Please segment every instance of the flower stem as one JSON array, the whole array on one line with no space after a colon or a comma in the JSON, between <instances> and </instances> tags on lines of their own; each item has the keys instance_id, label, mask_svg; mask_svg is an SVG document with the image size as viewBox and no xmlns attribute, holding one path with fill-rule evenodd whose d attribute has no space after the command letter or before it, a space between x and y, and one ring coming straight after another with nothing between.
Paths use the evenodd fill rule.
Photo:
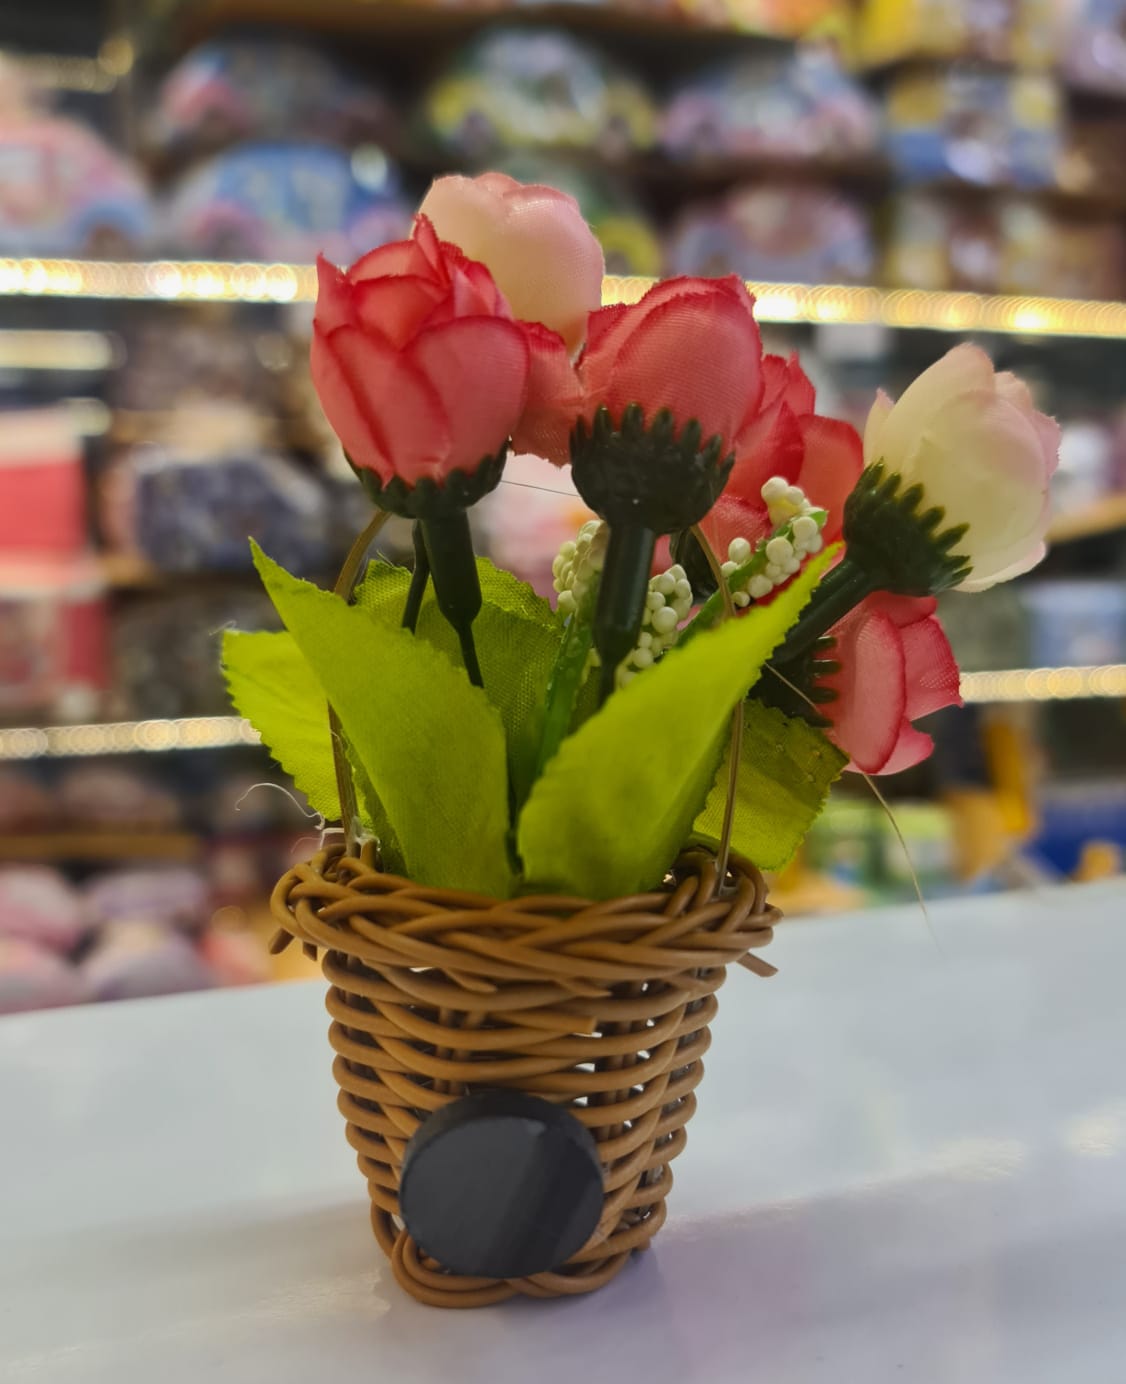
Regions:
<instances>
[{"instance_id":1,"label":"flower stem","mask_svg":"<svg viewBox=\"0 0 1126 1384\"><path fill-rule=\"evenodd\" d=\"M472 624L482 606L482 596L469 523L466 511L456 510L447 514L420 520L424 542L439 609L457 634L469 680L477 686L484 686L472 633Z\"/></svg>"},{"instance_id":2,"label":"flower stem","mask_svg":"<svg viewBox=\"0 0 1126 1384\"><path fill-rule=\"evenodd\" d=\"M334 770L347 854L353 854L356 846L355 825L358 820L358 808L351 768L345 750L342 728L335 709L329 704L328 713ZM345 560L334 586L334 594L347 602L351 602L364 559L374 540L390 517L388 512L377 509L368 524L354 542Z\"/></svg>"},{"instance_id":3,"label":"flower stem","mask_svg":"<svg viewBox=\"0 0 1126 1384\"><path fill-rule=\"evenodd\" d=\"M592 616L600 583L596 573L581 601L568 621L546 690L545 711L534 778L538 778L559 748L569 729L579 691L582 685L592 641Z\"/></svg>"},{"instance_id":4,"label":"flower stem","mask_svg":"<svg viewBox=\"0 0 1126 1384\"><path fill-rule=\"evenodd\" d=\"M847 556L827 574L815 591L808 605L770 662L782 666L807 653L818 640L867 596L877 589L877 583L870 573L860 567Z\"/></svg>"},{"instance_id":5,"label":"flower stem","mask_svg":"<svg viewBox=\"0 0 1126 1384\"><path fill-rule=\"evenodd\" d=\"M593 644L601 660L599 691L599 705L603 704L614 688L617 667L633 650L643 619L657 534L643 525L618 523L609 525L609 537L593 623Z\"/></svg>"},{"instance_id":6,"label":"flower stem","mask_svg":"<svg viewBox=\"0 0 1126 1384\"><path fill-rule=\"evenodd\" d=\"M413 525L413 541L415 560L413 571L401 622L402 627L414 633L425 593L430 577L430 561L426 548L421 522L416 520Z\"/></svg>"}]
</instances>

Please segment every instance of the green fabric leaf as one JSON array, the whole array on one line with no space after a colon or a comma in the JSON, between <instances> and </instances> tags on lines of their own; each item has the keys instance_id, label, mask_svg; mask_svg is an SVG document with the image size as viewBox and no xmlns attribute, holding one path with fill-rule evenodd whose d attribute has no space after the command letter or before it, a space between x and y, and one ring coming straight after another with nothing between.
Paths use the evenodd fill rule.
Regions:
<instances>
[{"instance_id":1,"label":"green fabric leaf","mask_svg":"<svg viewBox=\"0 0 1126 1384\"><path fill-rule=\"evenodd\" d=\"M273 757L306 796L311 808L329 821L338 821L340 813L328 720L328 703L323 689L289 632L226 632L222 637L222 665L230 697L238 712L257 729Z\"/></svg>"},{"instance_id":2,"label":"green fabric leaf","mask_svg":"<svg viewBox=\"0 0 1126 1384\"><path fill-rule=\"evenodd\" d=\"M534 886L597 898L625 895L655 886L686 840L709 791L729 714L757 679L764 663L803 609L832 553L821 554L776 600L693 638L613 695L600 710L566 740L535 785L519 820L517 840L528 881Z\"/></svg>"},{"instance_id":3,"label":"green fabric leaf","mask_svg":"<svg viewBox=\"0 0 1126 1384\"><path fill-rule=\"evenodd\" d=\"M289 631L247 633L228 630L223 639L222 664L230 696L237 710L258 730L276 762L289 774L312 808L331 823L341 817L328 718L328 702L325 692ZM384 867L395 873L404 866L395 835L384 809L362 766L349 754L363 826L378 840Z\"/></svg>"},{"instance_id":4,"label":"green fabric leaf","mask_svg":"<svg viewBox=\"0 0 1126 1384\"><path fill-rule=\"evenodd\" d=\"M779 870L789 863L825 803L830 788L848 760L824 735L799 717L789 718L780 711L753 700L746 704L735 811L733 819L732 847L763 869ZM720 838L727 794L729 755L725 756L706 803L694 825L693 836L714 843Z\"/></svg>"},{"instance_id":5,"label":"green fabric leaf","mask_svg":"<svg viewBox=\"0 0 1126 1384\"><path fill-rule=\"evenodd\" d=\"M254 558L266 589L340 719L350 747L370 779L395 828L407 873L420 883L508 897L515 885L507 854L508 792L504 731L500 717L480 690L471 686L464 672L431 644L285 572L254 545Z\"/></svg>"},{"instance_id":6,"label":"green fabric leaf","mask_svg":"<svg viewBox=\"0 0 1126 1384\"><path fill-rule=\"evenodd\" d=\"M487 697L498 710L505 726L513 788L517 801L522 802L530 790L535 773L549 679L563 635L563 624L549 605L526 584L483 559L477 561L484 603L472 627ZM394 625L399 624L410 578L406 569L373 562L356 594L356 604ZM462 665L456 633L439 611L431 586L426 595L419 616L416 634L446 654L455 667Z\"/></svg>"}]
</instances>

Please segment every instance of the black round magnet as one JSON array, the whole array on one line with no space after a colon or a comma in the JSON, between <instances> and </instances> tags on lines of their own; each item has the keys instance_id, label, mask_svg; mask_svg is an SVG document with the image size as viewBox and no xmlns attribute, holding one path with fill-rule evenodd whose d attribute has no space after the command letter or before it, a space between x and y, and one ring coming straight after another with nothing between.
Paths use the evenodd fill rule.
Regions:
<instances>
[{"instance_id":1,"label":"black round magnet","mask_svg":"<svg viewBox=\"0 0 1126 1384\"><path fill-rule=\"evenodd\" d=\"M400 1214L411 1236L422 1250L453 1273L494 1278L518 1278L557 1269L582 1247L596 1228L603 1206L603 1178L596 1145L590 1133L564 1108L522 1093L497 1090L462 1097L430 1115L410 1140L402 1167L399 1192Z\"/></svg>"}]
</instances>

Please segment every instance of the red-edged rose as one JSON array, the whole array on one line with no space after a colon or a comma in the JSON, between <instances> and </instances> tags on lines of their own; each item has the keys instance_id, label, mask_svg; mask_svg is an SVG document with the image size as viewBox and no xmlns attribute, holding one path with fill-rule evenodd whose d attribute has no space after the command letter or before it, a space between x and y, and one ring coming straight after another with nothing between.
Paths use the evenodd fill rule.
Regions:
<instances>
[{"instance_id":1,"label":"red-edged rose","mask_svg":"<svg viewBox=\"0 0 1126 1384\"><path fill-rule=\"evenodd\" d=\"M958 666L936 613L934 597L918 599L877 593L865 600L829 631L837 643L832 658L841 664L840 671L821 681L837 693L836 699L817 708L833 723L826 733L852 759L849 767L873 774L891 774L910 767L927 758L934 747L931 737L913 727L912 721L947 706L961 704Z\"/></svg>"},{"instance_id":2,"label":"red-edged rose","mask_svg":"<svg viewBox=\"0 0 1126 1384\"><path fill-rule=\"evenodd\" d=\"M737 448L739 438L759 414L764 389L761 340L753 314L753 299L736 276L717 279L677 277L655 285L637 304L607 306L590 315L585 349L572 371L562 341L546 333L533 346L532 376L526 417L516 444L562 465L568 460L568 437L579 416L591 421L599 406L605 405L616 422L627 405L639 403L650 421L661 408L670 410L679 427L698 419L705 440L717 434L723 438L725 452Z\"/></svg>"},{"instance_id":3,"label":"red-edged rose","mask_svg":"<svg viewBox=\"0 0 1126 1384\"><path fill-rule=\"evenodd\" d=\"M862 439L850 424L814 414L815 390L793 355L788 360L770 354L763 359L764 389L759 413L739 437L735 467L724 491L702 526L714 549L724 558L731 540L742 536L753 543L769 535L772 527L761 486L772 477L779 476L802 489L814 505L827 511L829 517L822 536L827 544L840 538L844 504L861 473L864 464Z\"/></svg>"},{"instance_id":4,"label":"red-edged rose","mask_svg":"<svg viewBox=\"0 0 1126 1384\"><path fill-rule=\"evenodd\" d=\"M311 355L312 378L325 413L355 466L376 472L384 484L397 476L410 486L425 477L440 481L453 470L472 470L504 445L520 420L527 394L529 351L527 341L488 270L453 246L439 240L427 218L418 217L413 238L375 249L345 272L319 258L319 283Z\"/></svg>"}]
</instances>

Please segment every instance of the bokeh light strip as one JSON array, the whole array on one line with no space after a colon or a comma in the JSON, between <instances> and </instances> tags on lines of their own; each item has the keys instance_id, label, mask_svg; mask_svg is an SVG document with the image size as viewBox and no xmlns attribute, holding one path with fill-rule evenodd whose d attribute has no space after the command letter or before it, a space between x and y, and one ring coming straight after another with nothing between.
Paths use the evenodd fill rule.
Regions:
<instances>
[{"instance_id":1,"label":"bokeh light strip","mask_svg":"<svg viewBox=\"0 0 1126 1384\"><path fill-rule=\"evenodd\" d=\"M1073 700L1095 698L1126 698L1126 664L972 672L962 672L961 689L964 700L969 703L1001 703Z\"/></svg>"},{"instance_id":2,"label":"bokeh light strip","mask_svg":"<svg viewBox=\"0 0 1126 1384\"><path fill-rule=\"evenodd\" d=\"M1126 338L1126 303L853 286L750 282L748 286L756 296L760 320L773 323L817 323L873 324L956 333L979 332L1105 338ZM311 265L238 263L199 261L112 262L50 259L0 259L0 295L192 302L305 303L315 300L316 276ZM655 281L647 278L608 276L603 283L604 303L630 303L638 301Z\"/></svg>"},{"instance_id":3,"label":"bokeh light strip","mask_svg":"<svg viewBox=\"0 0 1126 1384\"><path fill-rule=\"evenodd\" d=\"M64 726L0 729L0 760L28 760L49 757L85 757L101 755L211 749L260 744L258 733L245 721L235 715Z\"/></svg>"},{"instance_id":4,"label":"bokeh light strip","mask_svg":"<svg viewBox=\"0 0 1126 1384\"><path fill-rule=\"evenodd\" d=\"M0 760L19 760L212 749L261 744L259 736L249 723L235 715L161 720L0 729ZM969 704L1116 698L1126 699L1126 664L1093 666L1005 670L988 672L963 672L961 682L962 695Z\"/></svg>"}]
</instances>

